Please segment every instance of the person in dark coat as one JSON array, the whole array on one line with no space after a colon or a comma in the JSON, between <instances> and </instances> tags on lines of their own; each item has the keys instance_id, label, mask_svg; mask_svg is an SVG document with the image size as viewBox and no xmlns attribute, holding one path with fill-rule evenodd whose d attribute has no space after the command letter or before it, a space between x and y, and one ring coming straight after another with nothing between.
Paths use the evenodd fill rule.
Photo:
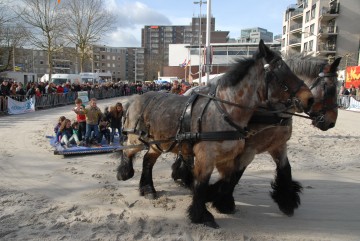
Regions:
<instances>
[{"instance_id":1,"label":"person in dark coat","mask_svg":"<svg viewBox=\"0 0 360 241\"><path fill-rule=\"evenodd\" d=\"M0 88L0 95L5 96L9 96L10 94L10 86L8 80L4 80L1 85Z\"/></svg>"},{"instance_id":2,"label":"person in dark coat","mask_svg":"<svg viewBox=\"0 0 360 241\"><path fill-rule=\"evenodd\" d=\"M109 120L111 129L110 141L110 145L112 145L114 141L114 137L116 132L116 130L118 130L119 136L119 140L121 143L122 139L122 123L123 111L123 107L121 103L119 102L114 106L110 107L110 110L106 109L105 110L105 115L108 120Z\"/></svg>"}]
</instances>

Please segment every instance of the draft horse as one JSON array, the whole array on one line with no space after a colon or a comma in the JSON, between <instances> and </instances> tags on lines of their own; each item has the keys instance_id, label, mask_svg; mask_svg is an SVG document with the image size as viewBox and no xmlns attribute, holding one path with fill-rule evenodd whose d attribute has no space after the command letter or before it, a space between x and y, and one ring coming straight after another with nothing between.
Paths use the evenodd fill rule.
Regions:
<instances>
[{"instance_id":1,"label":"draft horse","mask_svg":"<svg viewBox=\"0 0 360 241\"><path fill-rule=\"evenodd\" d=\"M188 209L188 216L193 223L201 223L211 227L218 227L213 216L207 209L205 205L209 200L207 196L210 176L215 167L220 172L221 178L220 182L231 183L238 179L241 174L240 164L238 158L244 150L248 123L255 110L263 103L272 106L281 103L299 112L308 111L312 104L313 97L309 89L289 68L278 54L271 50L260 40L258 51L253 58L239 60L217 85L213 86L206 95L197 94L189 97L157 92L149 92L133 98L127 110L123 128L128 137L122 155L121 162L117 170L117 180L126 180L134 176L133 161L134 155L143 149L142 144L149 148L143 158L143 168L140 181L140 194L148 198L156 198L156 193L152 178L152 169L158 157L164 152L180 153L186 156L196 156L193 173L195 178L192 203Z\"/></svg>"},{"instance_id":2,"label":"draft horse","mask_svg":"<svg viewBox=\"0 0 360 241\"><path fill-rule=\"evenodd\" d=\"M220 181L210 186L208 196L214 197L212 200L213 205L219 211L223 213L230 213L234 211L235 207L233 196L234 187L239 181L246 168L253 160L256 154L267 152L271 155L276 165L276 172L275 179L271 185L273 190L270 194L273 199L278 205L279 209L288 216L292 216L295 210L300 204L300 198L299 194L303 188L300 183L292 180L291 168L287 154L287 142L290 138L292 133L292 116L287 113L275 113L259 110L251 117L248 127L253 134L247 136L245 140L245 147L241 146L242 153L236 158L239 166L239 172L237 176L229 182ZM328 64L327 61L312 57L307 57L299 55L293 55L287 57L285 61L293 72L299 77L304 80L311 90L314 97L314 103L308 113L314 126L324 131L334 127L335 125L338 113L337 98L337 68L340 62L341 58L337 58L332 64ZM179 155L172 167L173 171L172 176L175 180L180 179L186 186L190 187L193 181L193 158ZM187 95L196 94L197 91L203 92L209 89L200 87L187 93ZM214 79L210 84L214 85L219 79Z\"/></svg>"}]
</instances>

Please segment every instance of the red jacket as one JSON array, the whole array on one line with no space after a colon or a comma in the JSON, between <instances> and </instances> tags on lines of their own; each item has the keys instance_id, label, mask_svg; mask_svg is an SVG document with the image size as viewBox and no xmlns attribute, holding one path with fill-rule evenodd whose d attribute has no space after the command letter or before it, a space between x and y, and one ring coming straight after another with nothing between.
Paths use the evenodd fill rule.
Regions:
<instances>
[{"instance_id":1,"label":"red jacket","mask_svg":"<svg viewBox=\"0 0 360 241\"><path fill-rule=\"evenodd\" d=\"M55 92L59 93L63 93L64 92L64 88L60 85L57 87L57 91Z\"/></svg>"}]
</instances>

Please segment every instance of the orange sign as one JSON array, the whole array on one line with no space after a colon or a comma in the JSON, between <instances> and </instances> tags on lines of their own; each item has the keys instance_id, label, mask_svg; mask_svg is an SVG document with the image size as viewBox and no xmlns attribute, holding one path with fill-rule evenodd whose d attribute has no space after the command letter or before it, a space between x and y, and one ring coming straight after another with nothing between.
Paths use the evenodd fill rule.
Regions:
<instances>
[{"instance_id":1,"label":"orange sign","mask_svg":"<svg viewBox=\"0 0 360 241\"><path fill-rule=\"evenodd\" d=\"M348 88L352 85L356 88L360 85L360 66L350 66L346 68L346 78L345 87Z\"/></svg>"}]
</instances>

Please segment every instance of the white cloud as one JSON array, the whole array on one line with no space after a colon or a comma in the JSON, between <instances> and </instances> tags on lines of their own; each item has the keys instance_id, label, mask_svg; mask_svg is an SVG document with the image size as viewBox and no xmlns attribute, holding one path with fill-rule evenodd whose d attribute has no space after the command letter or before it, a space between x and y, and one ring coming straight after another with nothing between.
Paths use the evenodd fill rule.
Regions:
<instances>
[{"instance_id":1,"label":"white cloud","mask_svg":"<svg viewBox=\"0 0 360 241\"><path fill-rule=\"evenodd\" d=\"M116 18L116 30L113 32L107 35L107 37L103 39L102 43L109 46L118 47L139 47L141 44L141 29L146 25L170 25L171 23L168 17L144 4L139 2L121 2L113 0L107 0L106 3L108 10L112 12Z\"/></svg>"},{"instance_id":2,"label":"white cloud","mask_svg":"<svg viewBox=\"0 0 360 241\"><path fill-rule=\"evenodd\" d=\"M103 37L101 42L100 44L113 47L140 47L141 45L141 41L138 37L139 34L140 36L141 28L138 27L137 29L131 30L128 29L126 30L119 28L118 28L114 31L106 36Z\"/></svg>"}]
</instances>

